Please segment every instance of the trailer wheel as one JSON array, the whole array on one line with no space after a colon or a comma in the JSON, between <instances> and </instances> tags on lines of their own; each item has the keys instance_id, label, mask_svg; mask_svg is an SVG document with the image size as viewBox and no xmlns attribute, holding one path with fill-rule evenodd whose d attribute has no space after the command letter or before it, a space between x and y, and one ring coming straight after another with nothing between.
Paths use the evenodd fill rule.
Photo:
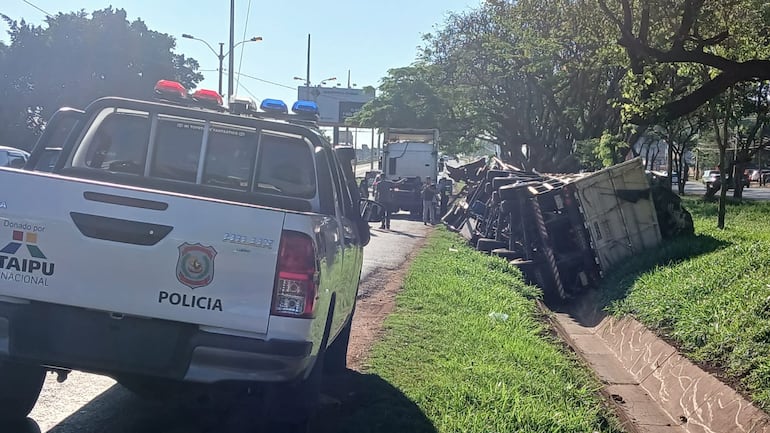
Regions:
<instances>
[{"instance_id":1,"label":"trailer wheel","mask_svg":"<svg viewBox=\"0 0 770 433\"><path fill-rule=\"evenodd\" d=\"M7 422L16 422L25 419L34 406L39 396L45 377L45 370L42 366L16 363L9 361L0 361L0 420Z\"/></svg>"},{"instance_id":2,"label":"trailer wheel","mask_svg":"<svg viewBox=\"0 0 770 433\"><path fill-rule=\"evenodd\" d=\"M506 242L497 241L496 239L486 238L479 238L476 244L476 250L483 252L490 252L495 249L501 248L505 248L508 246Z\"/></svg>"}]
</instances>

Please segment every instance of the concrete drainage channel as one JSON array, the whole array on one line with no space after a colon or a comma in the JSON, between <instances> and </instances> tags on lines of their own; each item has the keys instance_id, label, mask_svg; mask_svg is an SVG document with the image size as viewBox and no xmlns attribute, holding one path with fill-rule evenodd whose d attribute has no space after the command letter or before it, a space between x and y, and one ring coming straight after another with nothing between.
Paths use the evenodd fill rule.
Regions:
<instances>
[{"instance_id":1,"label":"concrete drainage channel","mask_svg":"<svg viewBox=\"0 0 770 433\"><path fill-rule=\"evenodd\" d=\"M602 394L615 408L627 431L641 433L668 433L681 432L770 433L770 417L736 392L680 355L675 349L632 318L618 318L607 316L596 309L594 299L595 292L589 292L568 306L552 311L541 302L540 308L545 313L560 336L590 367L603 384Z\"/></svg>"}]
</instances>

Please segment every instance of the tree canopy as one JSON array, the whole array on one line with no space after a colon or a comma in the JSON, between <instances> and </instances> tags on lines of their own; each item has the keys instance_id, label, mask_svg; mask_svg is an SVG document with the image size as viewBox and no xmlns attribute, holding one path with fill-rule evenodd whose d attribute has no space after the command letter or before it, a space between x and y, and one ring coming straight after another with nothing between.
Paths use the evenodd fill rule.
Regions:
<instances>
[{"instance_id":1,"label":"tree canopy","mask_svg":"<svg viewBox=\"0 0 770 433\"><path fill-rule=\"evenodd\" d=\"M546 170L568 171L597 164L612 164L621 161L647 131L666 130L684 116L703 116L697 112L705 103L723 94L728 87L770 81L770 6L764 0L678 0L649 2L645 0L487 0L475 9L450 15L435 33L427 35L414 65L392 69L383 81L380 95L360 112L356 121L366 126L429 126L452 131L452 140L460 146L481 138L499 144L503 158L520 166ZM698 130L688 130L688 135L698 136ZM696 121L699 130L705 123Z\"/></svg>"},{"instance_id":2,"label":"tree canopy","mask_svg":"<svg viewBox=\"0 0 770 433\"><path fill-rule=\"evenodd\" d=\"M197 71L198 61L174 52L175 40L170 35L150 30L142 20L128 21L125 10L108 8L89 14L83 11L59 14L47 18L44 25L37 26L2 15L2 19L9 25L10 44L0 46L0 97L4 101L0 108L0 144L29 149L44 126L44 122L61 106L82 108L95 99L105 96L119 96L133 98L151 98L154 84L160 79L174 79L191 88L204 78Z\"/></svg>"}]
</instances>

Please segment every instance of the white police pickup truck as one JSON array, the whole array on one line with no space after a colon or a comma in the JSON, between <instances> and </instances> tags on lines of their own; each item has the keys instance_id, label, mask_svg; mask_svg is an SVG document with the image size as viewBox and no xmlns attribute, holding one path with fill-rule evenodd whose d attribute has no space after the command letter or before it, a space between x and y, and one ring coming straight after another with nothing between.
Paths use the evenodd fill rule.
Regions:
<instances>
[{"instance_id":1,"label":"white police pickup truck","mask_svg":"<svg viewBox=\"0 0 770 433\"><path fill-rule=\"evenodd\" d=\"M271 398L283 408L311 407L322 371L344 369L352 316L361 271L363 247L369 241L369 225L360 211L379 207L371 202L360 202L354 179L319 132L307 124L318 112L312 103L296 102L293 116L279 100L264 100L260 109L233 103L239 114L225 113L218 93L201 90L190 96L180 84L162 80L155 88L164 103L103 97L84 110L62 109L53 116L24 169L0 168L0 357L0 419L25 418L38 397L46 369L61 373L74 369L110 375L131 390L153 394L173 384L273 383ZM301 411L288 415L301 420Z\"/></svg>"}]
</instances>

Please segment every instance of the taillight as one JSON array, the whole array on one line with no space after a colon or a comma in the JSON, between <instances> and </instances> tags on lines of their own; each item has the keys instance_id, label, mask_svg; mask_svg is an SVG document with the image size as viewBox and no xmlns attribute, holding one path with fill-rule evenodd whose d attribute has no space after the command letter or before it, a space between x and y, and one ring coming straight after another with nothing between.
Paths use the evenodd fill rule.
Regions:
<instances>
[{"instance_id":1,"label":"taillight","mask_svg":"<svg viewBox=\"0 0 770 433\"><path fill-rule=\"evenodd\" d=\"M281 236L277 264L277 274L272 303L272 314L281 316L298 317L313 317L317 292L316 277L317 273L315 252L312 238L303 233L291 231L283 231Z\"/></svg>"}]
</instances>

